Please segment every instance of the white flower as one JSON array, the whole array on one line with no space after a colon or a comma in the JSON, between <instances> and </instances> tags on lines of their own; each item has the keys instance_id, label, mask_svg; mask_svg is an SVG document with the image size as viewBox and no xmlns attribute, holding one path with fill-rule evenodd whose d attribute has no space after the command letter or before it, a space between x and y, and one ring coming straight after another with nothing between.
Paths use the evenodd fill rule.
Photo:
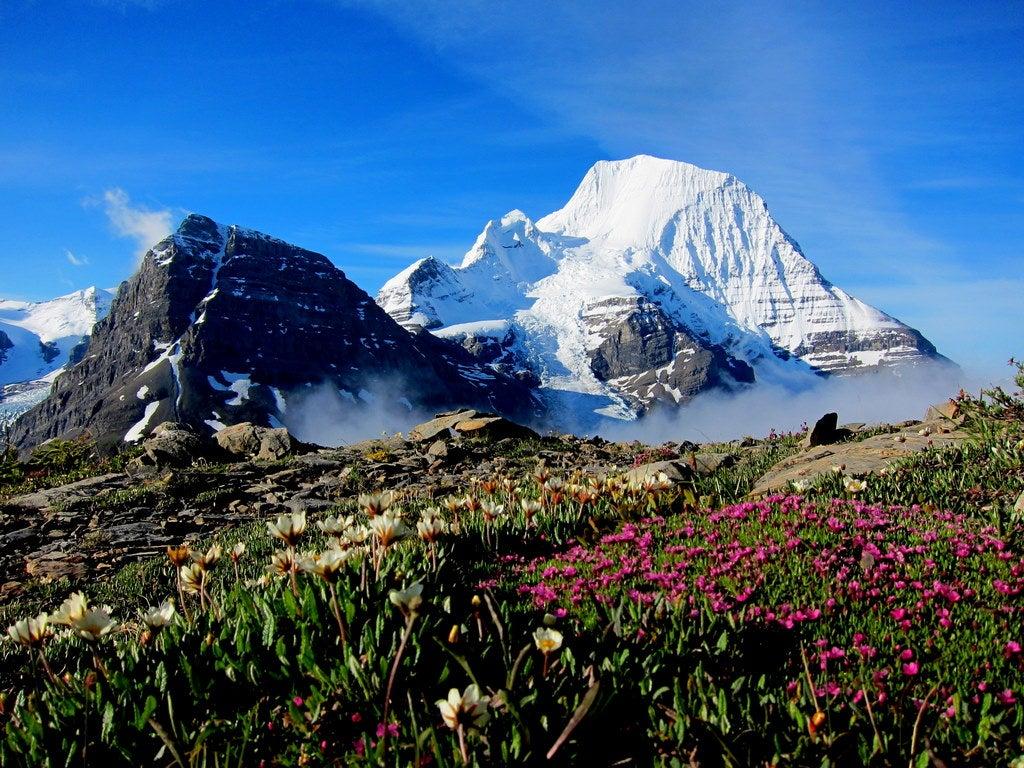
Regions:
<instances>
[{"instance_id":1,"label":"white flower","mask_svg":"<svg viewBox=\"0 0 1024 768\"><path fill-rule=\"evenodd\" d=\"M170 625L173 621L176 614L176 610L174 604L171 600L164 600L159 606L150 608L142 613L142 619L147 626L154 630L158 630Z\"/></svg>"},{"instance_id":2,"label":"white flower","mask_svg":"<svg viewBox=\"0 0 1024 768\"><path fill-rule=\"evenodd\" d=\"M322 553L315 561L312 567L303 569L314 573L330 583L336 581L341 571L350 557L354 555L354 550L344 550L337 548L332 548Z\"/></svg>"},{"instance_id":3,"label":"white flower","mask_svg":"<svg viewBox=\"0 0 1024 768\"><path fill-rule=\"evenodd\" d=\"M528 521L541 511L542 507L541 503L537 500L529 499L523 499L521 502L521 508Z\"/></svg>"},{"instance_id":4,"label":"white flower","mask_svg":"<svg viewBox=\"0 0 1024 768\"><path fill-rule=\"evenodd\" d=\"M246 546L245 543L240 541L235 544L232 548L230 554L231 557L234 562L238 562L246 550Z\"/></svg>"},{"instance_id":5,"label":"white flower","mask_svg":"<svg viewBox=\"0 0 1024 768\"><path fill-rule=\"evenodd\" d=\"M49 618L46 613L41 613L37 617L18 620L8 628L7 633L11 640L26 646L40 646L49 634L48 626Z\"/></svg>"},{"instance_id":6,"label":"white flower","mask_svg":"<svg viewBox=\"0 0 1024 768\"><path fill-rule=\"evenodd\" d=\"M794 492L800 494L806 492L809 487L809 482L804 481L795 480L790 483L792 488Z\"/></svg>"},{"instance_id":7,"label":"white flower","mask_svg":"<svg viewBox=\"0 0 1024 768\"><path fill-rule=\"evenodd\" d=\"M105 608L101 607L88 610L85 615L77 619L73 624L73 628L84 638L91 641L97 641L110 632L116 626L117 622L113 620Z\"/></svg>"},{"instance_id":8,"label":"white flower","mask_svg":"<svg viewBox=\"0 0 1024 768\"><path fill-rule=\"evenodd\" d=\"M330 516L325 519L317 522L317 525L323 533L329 536L340 536L349 528L353 526L355 521L354 516L350 516L343 518L339 516Z\"/></svg>"},{"instance_id":9,"label":"white flower","mask_svg":"<svg viewBox=\"0 0 1024 768\"><path fill-rule=\"evenodd\" d=\"M285 575L290 574L297 564L296 558L292 550L288 549L275 552L271 557L270 570L279 575Z\"/></svg>"},{"instance_id":10,"label":"white flower","mask_svg":"<svg viewBox=\"0 0 1024 768\"><path fill-rule=\"evenodd\" d=\"M222 553L222 546L214 544L204 553L192 553L192 557L196 564L204 570L208 570L219 561Z\"/></svg>"},{"instance_id":11,"label":"white flower","mask_svg":"<svg viewBox=\"0 0 1024 768\"><path fill-rule=\"evenodd\" d=\"M535 630L533 636L536 647L545 654L555 651L562 647L563 641L563 636L559 631L551 628L541 627Z\"/></svg>"},{"instance_id":12,"label":"white flower","mask_svg":"<svg viewBox=\"0 0 1024 768\"><path fill-rule=\"evenodd\" d=\"M844 488L848 493L855 494L864 491L867 486L866 480L860 480L850 477L844 477Z\"/></svg>"},{"instance_id":13,"label":"white flower","mask_svg":"<svg viewBox=\"0 0 1024 768\"><path fill-rule=\"evenodd\" d=\"M491 521L497 519L504 511L504 505L485 500L481 502L481 508L485 521Z\"/></svg>"},{"instance_id":14,"label":"white flower","mask_svg":"<svg viewBox=\"0 0 1024 768\"><path fill-rule=\"evenodd\" d=\"M380 545L385 548L395 541L407 535L410 531L401 520L401 509L395 508L371 519L369 525L370 530L376 537Z\"/></svg>"},{"instance_id":15,"label":"white flower","mask_svg":"<svg viewBox=\"0 0 1024 768\"><path fill-rule=\"evenodd\" d=\"M78 619L85 615L88 609L88 605L85 597L83 593L77 592L68 597L61 605L50 617L50 622L54 624L58 624L70 626Z\"/></svg>"},{"instance_id":16,"label":"white flower","mask_svg":"<svg viewBox=\"0 0 1024 768\"><path fill-rule=\"evenodd\" d=\"M304 511L280 515L275 522L267 522L268 529L272 536L281 540L290 547L294 547L298 540L304 532L306 527L306 515Z\"/></svg>"},{"instance_id":17,"label":"white flower","mask_svg":"<svg viewBox=\"0 0 1024 768\"><path fill-rule=\"evenodd\" d=\"M553 493L561 493L564 488L564 484L562 480L558 478L552 477L543 482L543 488L547 491Z\"/></svg>"},{"instance_id":18,"label":"white flower","mask_svg":"<svg viewBox=\"0 0 1024 768\"><path fill-rule=\"evenodd\" d=\"M444 521L437 517L425 517L417 523L417 532L419 536L424 542L433 543L445 532L447 527Z\"/></svg>"},{"instance_id":19,"label":"white flower","mask_svg":"<svg viewBox=\"0 0 1024 768\"><path fill-rule=\"evenodd\" d=\"M402 590L391 590L389 596L390 602L400 609L404 615L408 616L417 613L423 601L422 598L423 585L419 581Z\"/></svg>"},{"instance_id":20,"label":"white flower","mask_svg":"<svg viewBox=\"0 0 1024 768\"><path fill-rule=\"evenodd\" d=\"M203 588L203 581L204 569L197 562L183 566L179 571L179 577L182 589L185 593L194 594L199 594Z\"/></svg>"},{"instance_id":21,"label":"white flower","mask_svg":"<svg viewBox=\"0 0 1024 768\"><path fill-rule=\"evenodd\" d=\"M479 687L475 684L470 684L462 694L455 687L450 690L447 699L441 699L436 702L445 725L455 732L461 727L468 729L479 727L485 724L488 718L487 710L490 699L485 696L481 696Z\"/></svg>"},{"instance_id":22,"label":"white flower","mask_svg":"<svg viewBox=\"0 0 1024 768\"><path fill-rule=\"evenodd\" d=\"M341 543L347 546L357 546L365 543L371 534L370 529L364 525L353 525L346 530L340 540Z\"/></svg>"},{"instance_id":23,"label":"white flower","mask_svg":"<svg viewBox=\"0 0 1024 768\"><path fill-rule=\"evenodd\" d=\"M672 488L673 484L665 472L660 472L656 475L648 475L643 481L642 485L644 491L649 493L668 490Z\"/></svg>"},{"instance_id":24,"label":"white flower","mask_svg":"<svg viewBox=\"0 0 1024 768\"><path fill-rule=\"evenodd\" d=\"M390 493L383 493L379 494L360 494L357 502L360 509L372 518L384 513L390 508L393 502L393 495Z\"/></svg>"}]
</instances>

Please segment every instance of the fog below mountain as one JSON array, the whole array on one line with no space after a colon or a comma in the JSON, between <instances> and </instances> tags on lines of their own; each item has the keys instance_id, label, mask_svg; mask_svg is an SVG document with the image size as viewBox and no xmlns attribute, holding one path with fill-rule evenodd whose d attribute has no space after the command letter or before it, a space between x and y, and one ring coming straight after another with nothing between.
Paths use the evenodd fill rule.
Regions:
<instances>
[{"instance_id":1,"label":"fog below mountain","mask_svg":"<svg viewBox=\"0 0 1024 768\"><path fill-rule=\"evenodd\" d=\"M625 422L609 419L583 426L564 422L565 414L551 412L549 423L531 425L540 432L569 432L600 435L614 441L639 440L648 444L683 441L710 442L799 430L803 424L812 425L824 412L837 411L841 422L889 423L921 418L929 404L942 402L956 395L961 388L976 394L980 388L990 386L992 382L949 365L929 364L897 371L885 370L852 376L821 378L799 392L782 386L760 384L738 393L708 393L673 411L653 412L638 421ZM401 382L379 381L354 402L326 384L289 397L285 424L299 440L327 446L338 446L372 438L407 432L411 427L435 416L432 412L410 408L402 393L408 390Z\"/></svg>"},{"instance_id":2,"label":"fog below mountain","mask_svg":"<svg viewBox=\"0 0 1024 768\"><path fill-rule=\"evenodd\" d=\"M989 382L953 366L936 363L898 370L888 370L849 376L822 378L799 392L763 383L738 393L705 393L676 411L661 415L653 413L636 422L605 423L598 431L604 437L615 440L640 440L649 444L687 440L695 442L724 441L749 435L762 437L774 430L780 433L799 430L803 424L811 425L826 412L838 412L840 422L889 423L922 418L928 405L955 397L961 388L975 393Z\"/></svg>"}]
</instances>

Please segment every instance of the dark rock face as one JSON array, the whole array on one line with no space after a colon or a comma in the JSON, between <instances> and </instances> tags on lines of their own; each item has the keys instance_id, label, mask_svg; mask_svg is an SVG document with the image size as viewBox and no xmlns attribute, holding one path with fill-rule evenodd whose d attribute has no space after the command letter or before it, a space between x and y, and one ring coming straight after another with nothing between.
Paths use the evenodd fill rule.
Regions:
<instances>
[{"instance_id":1,"label":"dark rock face","mask_svg":"<svg viewBox=\"0 0 1024 768\"><path fill-rule=\"evenodd\" d=\"M14 428L15 443L23 450L52 437L89 433L104 449L147 435L151 427L165 421L180 422L206 436L228 424L247 422L276 428L284 420L288 393L327 384L354 401L384 380L413 404L424 407L479 406L521 418L537 415L538 402L527 387L480 364L463 348L428 335L407 333L325 257L256 232L222 225L193 214L170 236L148 252L138 272L120 287L109 316L96 325L84 358L58 379L48 399L21 417Z\"/></svg>"},{"instance_id":2,"label":"dark rock face","mask_svg":"<svg viewBox=\"0 0 1024 768\"><path fill-rule=\"evenodd\" d=\"M949 363L918 330L908 327L896 327L878 330L870 335L836 331L822 332L811 334L807 343L797 348L794 353L799 356L814 354L818 370L828 373L862 372L879 366L862 366L849 370L848 353L889 351L886 367L890 367L895 363L905 362L912 363L925 359Z\"/></svg>"},{"instance_id":3,"label":"dark rock face","mask_svg":"<svg viewBox=\"0 0 1024 768\"><path fill-rule=\"evenodd\" d=\"M7 351L13 348L13 344L8 336L0 329L0 364L6 361Z\"/></svg>"},{"instance_id":4,"label":"dark rock face","mask_svg":"<svg viewBox=\"0 0 1024 768\"><path fill-rule=\"evenodd\" d=\"M68 358L68 365L71 366L81 362L84 358L89 346L90 336L86 335L69 351Z\"/></svg>"},{"instance_id":5,"label":"dark rock face","mask_svg":"<svg viewBox=\"0 0 1024 768\"><path fill-rule=\"evenodd\" d=\"M604 339L591 356L591 369L598 379L611 384L642 412L657 404L679 404L706 390L754 381L753 371L747 363L732 357L721 347L711 344L673 322L658 305L642 298L634 300L617 298L605 301L591 324Z\"/></svg>"},{"instance_id":6,"label":"dark rock face","mask_svg":"<svg viewBox=\"0 0 1024 768\"><path fill-rule=\"evenodd\" d=\"M56 344L52 342L39 342L39 353L45 363L50 363L60 355L60 351Z\"/></svg>"}]
</instances>

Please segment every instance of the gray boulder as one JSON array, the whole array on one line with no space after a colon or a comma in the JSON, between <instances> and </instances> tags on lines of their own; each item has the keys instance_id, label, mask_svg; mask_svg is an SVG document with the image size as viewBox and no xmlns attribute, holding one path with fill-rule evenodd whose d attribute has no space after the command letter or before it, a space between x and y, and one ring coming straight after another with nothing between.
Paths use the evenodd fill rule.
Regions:
<instances>
[{"instance_id":1,"label":"gray boulder","mask_svg":"<svg viewBox=\"0 0 1024 768\"><path fill-rule=\"evenodd\" d=\"M294 442L287 430L283 428L266 428L247 422L227 427L217 432L214 437L221 448L231 455L252 458L264 461L278 460L292 453L295 447Z\"/></svg>"},{"instance_id":2,"label":"gray boulder","mask_svg":"<svg viewBox=\"0 0 1024 768\"><path fill-rule=\"evenodd\" d=\"M141 446L144 452L139 464L149 464L161 467L182 467L191 465L194 461L208 453L208 446L199 436L183 425L172 422L163 422L154 429L151 436L144 440Z\"/></svg>"}]
</instances>

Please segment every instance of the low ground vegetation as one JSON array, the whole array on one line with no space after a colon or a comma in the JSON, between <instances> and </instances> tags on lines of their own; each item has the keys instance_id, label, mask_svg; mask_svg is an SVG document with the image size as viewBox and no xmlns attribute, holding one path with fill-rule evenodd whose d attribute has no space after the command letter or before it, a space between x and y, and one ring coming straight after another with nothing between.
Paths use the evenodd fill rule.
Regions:
<instances>
[{"instance_id":1,"label":"low ground vegetation","mask_svg":"<svg viewBox=\"0 0 1024 768\"><path fill-rule=\"evenodd\" d=\"M973 440L959 448L922 452L878 476L851 478L841 466L805 486L757 501L744 498L764 470L798 449L799 436L772 436L734 463L679 485L660 477L594 476L540 465L517 443L518 470L434 499L396 494L360 494L315 517L298 513L228 531L208 541L130 566L78 596L56 583L32 591L3 610L13 624L1 654L0 764L9 765L127 764L194 765L450 765L883 766L1024 765L1024 621L1024 536L1014 503L1024 488L1024 394L996 390L958 402Z\"/></svg>"}]
</instances>

